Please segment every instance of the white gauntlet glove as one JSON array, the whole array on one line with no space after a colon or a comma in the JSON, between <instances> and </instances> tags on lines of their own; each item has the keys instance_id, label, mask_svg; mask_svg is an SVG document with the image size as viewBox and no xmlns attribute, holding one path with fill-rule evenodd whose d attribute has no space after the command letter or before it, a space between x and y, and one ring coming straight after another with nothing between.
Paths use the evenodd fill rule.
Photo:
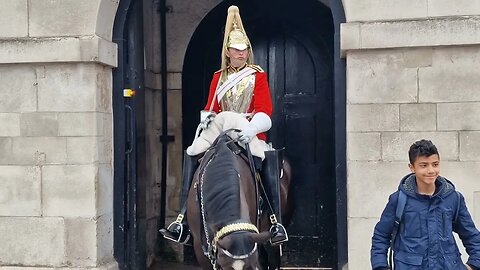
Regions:
<instances>
[{"instance_id":1,"label":"white gauntlet glove","mask_svg":"<svg viewBox=\"0 0 480 270\"><path fill-rule=\"evenodd\" d=\"M271 128L272 124L270 117L266 114L262 112L260 112L255 114L251 120L243 129L238 135L239 135L239 141L242 143L247 144L245 143L250 143L255 136L259 133L268 131Z\"/></svg>"},{"instance_id":2,"label":"white gauntlet glove","mask_svg":"<svg viewBox=\"0 0 480 270\"><path fill-rule=\"evenodd\" d=\"M216 115L216 113L212 111L209 111L203 110L201 111L200 112L200 125L199 123L200 128L204 130L208 128L209 124L212 122Z\"/></svg>"}]
</instances>

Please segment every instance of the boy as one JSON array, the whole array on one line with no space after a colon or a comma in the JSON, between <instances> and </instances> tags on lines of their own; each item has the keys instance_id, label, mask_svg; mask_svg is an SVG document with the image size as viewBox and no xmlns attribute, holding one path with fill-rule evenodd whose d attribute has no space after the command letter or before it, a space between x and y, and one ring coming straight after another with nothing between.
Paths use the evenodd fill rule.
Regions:
<instances>
[{"instance_id":1,"label":"boy","mask_svg":"<svg viewBox=\"0 0 480 270\"><path fill-rule=\"evenodd\" d=\"M440 169L440 160L438 150L430 140L421 140L414 143L409 150L409 167L412 173L406 176L401 180L398 191L390 195L389 200L381 216L380 221L376 224L372 238L371 259L372 269L379 270L390 269L387 262L387 253L395 220L397 203L400 189L406 194L407 199L398 231L393 247L393 262L395 270L429 269L433 270L444 269L456 269L480 270L480 233L476 228L467 208L462 194L456 192L453 183L439 175ZM467 264L462 263L459 251L453 236L452 232L456 232L460 237L469 256Z\"/></svg>"}]
</instances>

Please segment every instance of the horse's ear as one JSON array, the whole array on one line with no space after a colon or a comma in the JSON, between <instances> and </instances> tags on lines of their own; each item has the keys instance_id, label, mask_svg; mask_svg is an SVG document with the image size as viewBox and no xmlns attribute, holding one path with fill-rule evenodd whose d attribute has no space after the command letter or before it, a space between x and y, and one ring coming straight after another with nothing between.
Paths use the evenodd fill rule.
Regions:
<instances>
[{"instance_id":1,"label":"horse's ear","mask_svg":"<svg viewBox=\"0 0 480 270\"><path fill-rule=\"evenodd\" d=\"M271 237L271 233L268 231L263 231L265 232L255 233L251 233L250 236L251 238L255 243L262 244L266 243Z\"/></svg>"}]
</instances>

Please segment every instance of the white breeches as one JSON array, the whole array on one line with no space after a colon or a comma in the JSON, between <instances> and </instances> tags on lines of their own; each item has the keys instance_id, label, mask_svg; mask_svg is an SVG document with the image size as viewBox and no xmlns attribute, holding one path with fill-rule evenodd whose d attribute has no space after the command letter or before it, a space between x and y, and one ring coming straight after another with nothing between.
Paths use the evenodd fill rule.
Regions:
<instances>
[{"instance_id":1,"label":"white breeches","mask_svg":"<svg viewBox=\"0 0 480 270\"><path fill-rule=\"evenodd\" d=\"M186 151L188 155L192 156L197 155L206 151L223 131L234 128L242 130L249 122L246 118L239 113L228 111L217 114L213 121L209 124L208 128L202 131L198 137L194 138L192 145L188 147ZM256 156L264 160L265 156L264 151L270 150L269 145L265 143L265 141L259 139L255 136L249 144L252 155ZM228 135L234 138L238 137L237 132L231 131Z\"/></svg>"}]
</instances>

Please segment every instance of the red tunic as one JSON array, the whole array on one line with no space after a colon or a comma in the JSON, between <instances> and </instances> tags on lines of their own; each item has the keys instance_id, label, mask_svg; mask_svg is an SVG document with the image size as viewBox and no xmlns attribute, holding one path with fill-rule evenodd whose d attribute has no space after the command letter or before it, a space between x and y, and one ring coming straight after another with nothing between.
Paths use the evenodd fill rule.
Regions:
<instances>
[{"instance_id":1,"label":"red tunic","mask_svg":"<svg viewBox=\"0 0 480 270\"><path fill-rule=\"evenodd\" d=\"M265 72L255 72L255 81L252 99L250 106L247 112L256 112L254 113L262 112L266 114L271 118L272 112L272 102L269 88L268 84L267 75ZM204 109L209 110L213 99L215 98L215 101L213 105L213 111L217 113L222 111L216 97L215 93L218 82L220 78L221 72L215 72L210 85L208 101ZM266 141L266 137L265 133L260 133L256 135L260 139Z\"/></svg>"}]
</instances>

